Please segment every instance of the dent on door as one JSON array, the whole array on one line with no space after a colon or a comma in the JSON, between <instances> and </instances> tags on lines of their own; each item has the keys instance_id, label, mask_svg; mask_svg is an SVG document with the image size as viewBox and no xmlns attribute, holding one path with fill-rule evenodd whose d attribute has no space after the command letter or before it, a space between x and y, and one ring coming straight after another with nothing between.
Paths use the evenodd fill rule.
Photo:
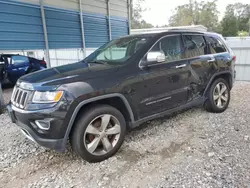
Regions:
<instances>
[{"instance_id":1,"label":"dent on door","mask_svg":"<svg viewBox=\"0 0 250 188\"><path fill-rule=\"evenodd\" d=\"M189 60L191 69L190 87L191 89L191 98L194 98L202 95L205 88L205 87L214 73L215 73L218 67L215 59L214 56L210 55L209 55Z\"/></svg>"}]
</instances>

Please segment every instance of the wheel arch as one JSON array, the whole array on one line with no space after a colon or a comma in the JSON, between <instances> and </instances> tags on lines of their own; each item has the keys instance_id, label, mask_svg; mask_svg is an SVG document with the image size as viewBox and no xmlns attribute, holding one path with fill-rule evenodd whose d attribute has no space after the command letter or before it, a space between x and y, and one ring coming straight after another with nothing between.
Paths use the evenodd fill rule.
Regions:
<instances>
[{"instance_id":1,"label":"wheel arch","mask_svg":"<svg viewBox=\"0 0 250 188\"><path fill-rule=\"evenodd\" d=\"M124 110L123 113L118 107L117 109L121 111L121 112L124 116L126 121L128 121L128 117L130 120L132 124L135 121L134 116L134 114L130 105L126 98L121 94L119 93L112 93L114 94L109 94L96 97L85 100L79 103L76 107L70 119L65 135L63 140L65 148L67 143L67 142L73 127L78 115L82 111L84 106L89 105L106 104L110 105L109 103L105 103L105 101L116 100L118 99L123 102L122 103L126 109L127 113L128 114L124 114ZM111 106L115 107L117 106L115 106L111 104Z\"/></svg>"},{"instance_id":2,"label":"wheel arch","mask_svg":"<svg viewBox=\"0 0 250 188\"><path fill-rule=\"evenodd\" d=\"M203 95L206 96L207 93L210 87L215 80L219 78L223 78L228 82L230 89L232 88L233 84L233 80L232 80L233 78L232 73L229 71L221 71L223 72L216 73L212 76L207 85L204 91Z\"/></svg>"}]
</instances>

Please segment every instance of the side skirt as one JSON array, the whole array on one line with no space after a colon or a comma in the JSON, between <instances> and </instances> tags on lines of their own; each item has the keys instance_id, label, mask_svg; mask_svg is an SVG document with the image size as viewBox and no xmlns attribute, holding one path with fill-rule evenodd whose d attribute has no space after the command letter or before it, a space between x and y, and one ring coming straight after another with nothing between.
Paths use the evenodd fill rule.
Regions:
<instances>
[{"instance_id":1,"label":"side skirt","mask_svg":"<svg viewBox=\"0 0 250 188\"><path fill-rule=\"evenodd\" d=\"M171 114L175 112L176 112L189 108L201 105L203 105L205 101L205 97L201 97L197 99L196 99L181 106L176 107L176 108L171 109L155 114L149 116L138 120L130 124L130 128L134 128L147 121L158 118L166 116Z\"/></svg>"}]
</instances>

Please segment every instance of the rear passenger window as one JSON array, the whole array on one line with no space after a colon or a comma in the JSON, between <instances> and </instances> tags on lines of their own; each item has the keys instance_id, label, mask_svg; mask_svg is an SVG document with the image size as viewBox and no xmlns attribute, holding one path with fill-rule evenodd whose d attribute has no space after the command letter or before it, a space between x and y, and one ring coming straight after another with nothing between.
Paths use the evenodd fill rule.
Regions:
<instances>
[{"instance_id":1,"label":"rear passenger window","mask_svg":"<svg viewBox=\"0 0 250 188\"><path fill-rule=\"evenodd\" d=\"M202 35L183 35L184 40L185 44L185 54L186 58L190 58L199 56L207 54L207 49L205 41Z\"/></svg>"},{"instance_id":2,"label":"rear passenger window","mask_svg":"<svg viewBox=\"0 0 250 188\"><path fill-rule=\"evenodd\" d=\"M206 36L205 38L212 54L218 53L222 53L227 51L226 48L223 43L219 40L215 38L210 36Z\"/></svg>"}]
</instances>

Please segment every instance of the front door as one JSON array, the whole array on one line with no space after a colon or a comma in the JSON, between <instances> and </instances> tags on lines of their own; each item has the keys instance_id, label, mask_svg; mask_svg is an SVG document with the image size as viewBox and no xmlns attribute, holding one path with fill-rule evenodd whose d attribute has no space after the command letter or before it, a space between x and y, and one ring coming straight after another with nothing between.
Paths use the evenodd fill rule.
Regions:
<instances>
[{"instance_id":1,"label":"front door","mask_svg":"<svg viewBox=\"0 0 250 188\"><path fill-rule=\"evenodd\" d=\"M184 104L187 102L188 86L188 81L190 74L188 63L188 61L184 59L184 50L181 35L170 35L172 36L167 36L158 41L154 46L148 53L153 52L163 52L165 56L165 61L161 62L150 62L152 64L142 68L141 73L143 80L144 87L147 88L146 97L140 102L143 107L141 112L141 116L144 117L164 111ZM147 55L146 55L143 61L147 61Z\"/></svg>"}]
</instances>

